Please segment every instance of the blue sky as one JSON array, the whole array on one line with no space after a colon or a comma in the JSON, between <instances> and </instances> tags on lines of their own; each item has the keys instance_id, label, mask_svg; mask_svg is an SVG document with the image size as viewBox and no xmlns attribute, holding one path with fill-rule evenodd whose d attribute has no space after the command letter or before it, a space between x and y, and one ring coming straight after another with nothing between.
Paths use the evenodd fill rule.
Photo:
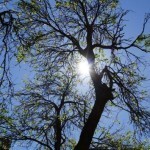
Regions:
<instances>
[{"instance_id":1,"label":"blue sky","mask_svg":"<svg viewBox=\"0 0 150 150\"><path fill-rule=\"evenodd\" d=\"M128 9L126 10L131 10L131 11L127 16L127 25L128 29L127 34L133 36L137 35L140 30L141 29L144 18L145 13L146 13L150 12L150 1L148 0L120 0L121 5L125 10ZM148 24L147 27L146 31L149 32L150 32L150 26L148 29ZM150 25L150 21L149 24Z\"/></svg>"},{"instance_id":2,"label":"blue sky","mask_svg":"<svg viewBox=\"0 0 150 150\"><path fill-rule=\"evenodd\" d=\"M150 0L120 0L121 6L125 9L131 10L131 13L130 11L126 18L129 21L125 22L127 23L126 32L126 36L129 37L133 37L133 38L140 33L141 30L140 29L142 28L142 24L144 19L144 14L150 12ZM19 147L18 145L14 145L14 147L10 149L13 150L28 150L25 148ZM20 68L20 72L16 73L22 75L23 78L25 71L23 71L26 67L25 65L24 69ZM146 32L150 33L150 21L148 25L147 24ZM147 59L149 59L150 57L150 55L146 55ZM21 79L18 75L18 77L16 76L15 78L17 79L19 77L19 79ZM35 149L29 148L29 150L33 150ZM1 0L0 1L1 3Z\"/></svg>"}]
</instances>

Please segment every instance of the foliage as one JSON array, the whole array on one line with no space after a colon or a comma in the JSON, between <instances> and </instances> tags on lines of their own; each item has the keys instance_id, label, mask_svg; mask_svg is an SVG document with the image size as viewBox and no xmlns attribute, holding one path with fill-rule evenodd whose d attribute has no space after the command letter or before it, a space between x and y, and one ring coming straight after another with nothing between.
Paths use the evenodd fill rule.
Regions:
<instances>
[{"instance_id":1,"label":"foliage","mask_svg":"<svg viewBox=\"0 0 150 150\"><path fill-rule=\"evenodd\" d=\"M128 112L131 121L134 125L136 134L141 133L149 134L150 124L150 114L148 109L144 105L148 103L148 94L142 88L142 82L146 82L146 78L142 72L141 65L146 66L145 61L134 50L145 53L150 52L149 47L149 34L145 34L145 28L150 16L147 14L144 20L142 31L135 39L126 38L124 31L125 25L124 18L128 12L121 9L118 0L62 0L64 1L57 0L53 2L46 0L19 0L15 6L15 10L1 10L0 15L1 47L0 51L3 58L1 62L1 82L0 80L1 94L0 105L2 112L0 126L0 132L2 137L9 138L14 141L21 140L36 142L40 148L55 149L74 149L76 150L102 147L111 148L125 148L134 147L137 142L136 138L132 141L133 135L126 134L122 136L116 131L116 135L101 126L101 122L102 114L110 114L115 109L119 109ZM34 79L25 82L22 89L17 89L11 79L11 62L14 64L25 62L29 64L35 74ZM77 64L83 58L89 63L89 82L83 82L77 71ZM83 93L80 91L82 87L82 83L87 85ZM136 146L143 149L143 143ZM80 135L73 135L77 130ZM5 105L13 101L9 106ZM17 63L13 63L16 58Z\"/></svg>"}]
</instances>

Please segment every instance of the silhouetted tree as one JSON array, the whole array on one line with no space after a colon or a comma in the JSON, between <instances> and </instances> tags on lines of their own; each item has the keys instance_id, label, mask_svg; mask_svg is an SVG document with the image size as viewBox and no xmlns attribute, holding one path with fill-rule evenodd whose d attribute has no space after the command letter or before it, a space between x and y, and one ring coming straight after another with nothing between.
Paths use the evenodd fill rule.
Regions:
<instances>
[{"instance_id":1,"label":"silhouetted tree","mask_svg":"<svg viewBox=\"0 0 150 150\"><path fill-rule=\"evenodd\" d=\"M143 101L147 99L145 91L142 90L141 85L146 79L141 72L140 65L144 62L137 51L145 53L150 52L149 48L150 42L149 35L144 33L146 25L150 16L147 14L144 20L143 27L139 35L132 40L132 39L126 37L124 31L125 24L124 21L124 17L128 12L120 8L117 0L69 0L59 1L59 0L52 2L48 0L33 0L29 1L21 0L17 2L16 11L5 11L0 14L1 22L0 20L1 26L0 30L4 31L3 42L6 50L4 54L5 57L9 53L16 55L18 62L23 61L27 56L31 56L30 61L32 65L38 64L38 66L43 65L47 66L52 64L51 68L59 65L63 68L69 64L73 67L72 69L75 73L77 60L81 57L86 59L90 68L89 73L94 91L94 97L93 106L86 118L80 134L79 140L74 149L77 150L89 150L93 138L100 119L108 103L112 103L116 107L128 112L131 120L140 132L149 134L150 124L150 112L143 106ZM55 120L55 124L52 123L53 130L51 133L55 132L55 149L60 149L63 139L60 139L61 133L60 122L59 118L60 114L60 110L64 104L63 100L61 99L62 104L57 105L50 102L50 109L54 106L55 113L53 113ZM29 93L21 94L24 98L29 97L29 104L37 100L36 98L44 100L45 97L38 97L41 96L38 92L34 93L30 89ZM4 74L1 79L4 79L4 75L8 76L5 68L6 64L3 60L2 66ZM71 70L61 69L61 70L65 76ZM36 114L31 113L29 119L35 115L38 115L38 110ZM61 89L61 98L65 92ZM9 47L15 46L18 49L16 50ZM50 140L48 135L44 137ZM68 84L64 82L66 88ZM76 110L75 105L72 109ZM47 77L46 82L50 79ZM28 138L29 141L34 139ZM58 73L61 71L58 68ZM10 44L8 49L8 42ZM1 84L5 82L2 80ZM80 114L78 111L77 116ZM67 94L71 94L68 91ZM55 125L57 126L57 131ZM40 141L35 141L40 143Z\"/></svg>"}]
</instances>

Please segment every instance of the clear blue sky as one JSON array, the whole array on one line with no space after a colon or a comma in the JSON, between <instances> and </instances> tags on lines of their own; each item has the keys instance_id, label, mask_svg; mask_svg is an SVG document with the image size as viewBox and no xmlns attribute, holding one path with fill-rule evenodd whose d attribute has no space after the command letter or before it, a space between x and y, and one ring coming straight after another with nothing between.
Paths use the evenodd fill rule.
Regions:
<instances>
[{"instance_id":1,"label":"clear blue sky","mask_svg":"<svg viewBox=\"0 0 150 150\"><path fill-rule=\"evenodd\" d=\"M127 15L126 19L128 20L127 22L126 35L130 37L135 37L133 36L138 35L138 32L139 34L141 30L140 29L142 28L142 24L144 19L144 14L148 12L150 12L150 0L120 0L121 5L124 9L133 10ZM10 150L27 150L26 148L22 148L17 146L18 145L14 145L14 147ZM146 32L149 32L150 34L150 22L148 26L147 24L147 28ZM30 148L29 150L35 150L31 148ZM150 54L149 56L146 57L150 58ZM23 76L23 73L22 74Z\"/></svg>"}]
</instances>

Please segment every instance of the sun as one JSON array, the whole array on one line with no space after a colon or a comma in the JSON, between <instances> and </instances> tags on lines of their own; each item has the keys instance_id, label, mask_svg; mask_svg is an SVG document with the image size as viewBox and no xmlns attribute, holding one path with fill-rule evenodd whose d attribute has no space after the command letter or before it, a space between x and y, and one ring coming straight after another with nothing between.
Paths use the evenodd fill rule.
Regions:
<instances>
[{"instance_id":1,"label":"sun","mask_svg":"<svg viewBox=\"0 0 150 150\"><path fill-rule=\"evenodd\" d=\"M79 63L79 65L78 70L79 68L79 73L82 75L88 75L89 73L89 66L87 61L83 60Z\"/></svg>"}]
</instances>

